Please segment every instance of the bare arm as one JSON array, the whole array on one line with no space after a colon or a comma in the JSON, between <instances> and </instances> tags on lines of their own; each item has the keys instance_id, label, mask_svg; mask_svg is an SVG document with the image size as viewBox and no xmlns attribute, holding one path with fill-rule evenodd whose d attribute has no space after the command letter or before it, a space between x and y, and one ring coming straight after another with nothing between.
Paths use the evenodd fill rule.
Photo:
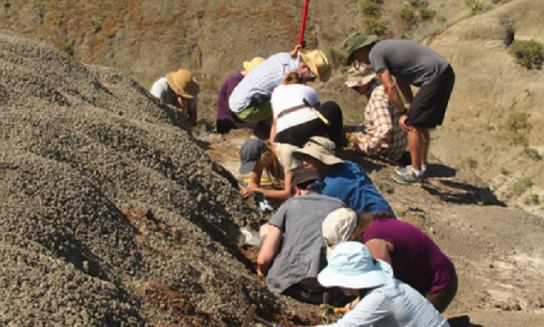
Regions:
<instances>
[{"instance_id":1,"label":"bare arm","mask_svg":"<svg viewBox=\"0 0 544 327\"><path fill-rule=\"evenodd\" d=\"M409 83L400 78L396 78L397 84L398 87L401 93L404 98L405 104L409 106L409 104L411 104L413 100L413 95L411 87Z\"/></svg>"},{"instance_id":2,"label":"bare arm","mask_svg":"<svg viewBox=\"0 0 544 327\"><path fill-rule=\"evenodd\" d=\"M267 273L280 247L281 243L282 233L281 229L273 225L268 225L269 231L261 246L257 259L257 270L261 273L266 276Z\"/></svg>"},{"instance_id":3,"label":"bare arm","mask_svg":"<svg viewBox=\"0 0 544 327\"><path fill-rule=\"evenodd\" d=\"M368 248L374 259L379 259L387 262L392 265L390 254L393 250L393 245L389 242L382 239L372 239L364 243Z\"/></svg>"},{"instance_id":4,"label":"bare arm","mask_svg":"<svg viewBox=\"0 0 544 327\"><path fill-rule=\"evenodd\" d=\"M391 75L388 70L383 70L378 72L378 76L391 102L399 111L399 112L404 113L406 110L399 93L396 87L395 81Z\"/></svg>"}]
</instances>

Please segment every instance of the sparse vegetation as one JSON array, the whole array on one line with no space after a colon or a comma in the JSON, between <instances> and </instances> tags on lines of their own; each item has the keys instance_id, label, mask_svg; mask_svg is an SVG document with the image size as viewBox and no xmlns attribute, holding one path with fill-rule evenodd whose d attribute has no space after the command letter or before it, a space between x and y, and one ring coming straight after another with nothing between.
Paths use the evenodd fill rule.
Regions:
<instances>
[{"instance_id":1,"label":"sparse vegetation","mask_svg":"<svg viewBox=\"0 0 544 327\"><path fill-rule=\"evenodd\" d=\"M464 166L470 169L474 170L478 168L478 162L475 158L471 157L467 157L464 162Z\"/></svg>"},{"instance_id":2,"label":"sparse vegetation","mask_svg":"<svg viewBox=\"0 0 544 327\"><path fill-rule=\"evenodd\" d=\"M536 194L530 194L532 195L528 195L524 200L524 204L527 205L534 205L532 206L540 205L540 200L538 195Z\"/></svg>"},{"instance_id":3,"label":"sparse vegetation","mask_svg":"<svg viewBox=\"0 0 544 327\"><path fill-rule=\"evenodd\" d=\"M508 139L511 144L516 145L522 145L526 147L528 146L528 134L532 127L528 120L530 114L522 112L517 112L513 113L510 113L503 126L506 131L505 137Z\"/></svg>"},{"instance_id":4,"label":"sparse vegetation","mask_svg":"<svg viewBox=\"0 0 544 327\"><path fill-rule=\"evenodd\" d=\"M59 48L60 50L72 56L74 53L74 51L72 45L67 43L64 43L59 46Z\"/></svg>"},{"instance_id":5,"label":"sparse vegetation","mask_svg":"<svg viewBox=\"0 0 544 327\"><path fill-rule=\"evenodd\" d=\"M486 5L486 4L485 0L465 0L465 4L470 8L473 13L477 13L482 11L485 9Z\"/></svg>"},{"instance_id":6,"label":"sparse vegetation","mask_svg":"<svg viewBox=\"0 0 544 327\"><path fill-rule=\"evenodd\" d=\"M506 168L505 167L501 167L500 169L500 173L503 175L507 176L510 175L510 171Z\"/></svg>"},{"instance_id":7,"label":"sparse vegetation","mask_svg":"<svg viewBox=\"0 0 544 327\"><path fill-rule=\"evenodd\" d=\"M523 151L522 150L522 155L523 155L535 161L538 161L542 159L542 157L536 149L528 147L525 147Z\"/></svg>"},{"instance_id":8,"label":"sparse vegetation","mask_svg":"<svg viewBox=\"0 0 544 327\"><path fill-rule=\"evenodd\" d=\"M424 0L413 0L408 3L404 3L401 7L398 14L401 20L409 27L415 26L422 21L428 20L434 18L436 15L436 11L430 8L428 1Z\"/></svg>"},{"instance_id":9,"label":"sparse vegetation","mask_svg":"<svg viewBox=\"0 0 544 327\"><path fill-rule=\"evenodd\" d=\"M379 17L381 14L381 5L380 5L382 2L370 0L361 0L360 3L361 12L366 16L369 17Z\"/></svg>"},{"instance_id":10,"label":"sparse vegetation","mask_svg":"<svg viewBox=\"0 0 544 327\"><path fill-rule=\"evenodd\" d=\"M511 189L513 194L517 196L519 196L526 192L529 188L533 186L534 184L531 178L529 177L525 177L513 184Z\"/></svg>"},{"instance_id":11,"label":"sparse vegetation","mask_svg":"<svg viewBox=\"0 0 544 327\"><path fill-rule=\"evenodd\" d=\"M378 35L379 36L383 36L387 34L387 28L384 22L378 19L370 18L366 20L366 24L367 30L369 33Z\"/></svg>"},{"instance_id":12,"label":"sparse vegetation","mask_svg":"<svg viewBox=\"0 0 544 327\"><path fill-rule=\"evenodd\" d=\"M346 59L345 55L341 51L334 48L329 48L328 51L328 57L330 61L330 62L334 68L343 66L346 60Z\"/></svg>"},{"instance_id":13,"label":"sparse vegetation","mask_svg":"<svg viewBox=\"0 0 544 327\"><path fill-rule=\"evenodd\" d=\"M514 57L517 63L529 69L536 69L541 70L544 63L544 45L541 43L534 40L514 40L508 49L509 53Z\"/></svg>"}]
</instances>

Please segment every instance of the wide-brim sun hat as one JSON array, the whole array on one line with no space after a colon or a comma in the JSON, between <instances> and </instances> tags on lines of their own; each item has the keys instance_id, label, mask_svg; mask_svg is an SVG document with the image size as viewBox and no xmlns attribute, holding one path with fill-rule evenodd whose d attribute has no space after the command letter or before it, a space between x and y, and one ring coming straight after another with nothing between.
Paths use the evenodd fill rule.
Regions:
<instances>
[{"instance_id":1,"label":"wide-brim sun hat","mask_svg":"<svg viewBox=\"0 0 544 327\"><path fill-rule=\"evenodd\" d=\"M318 274L317 278L320 284L325 287L340 287L352 289L365 289L372 288L388 284L393 280L393 272L391 266L386 262L379 260L374 260L370 252L366 246L359 242L350 241L338 244L334 249L327 266Z\"/></svg>"},{"instance_id":2,"label":"wide-brim sun hat","mask_svg":"<svg viewBox=\"0 0 544 327\"><path fill-rule=\"evenodd\" d=\"M350 239L357 226L358 221L358 217L356 212L349 208L338 208L327 215L322 224L322 234L327 244L327 258L331 257L334 246Z\"/></svg>"},{"instance_id":3,"label":"wide-brim sun hat","mask_svg":"<svg viewBox=\"0 0 544 327\"><path fill-rule=\"evenodd\" d=\"M166 77L168 84L173 91L177 94L185 98L191 99L195 97L199 93L200 87L198 82L195 78L192 72L186 69L179 69L178 71L167 73Z\"/></svg>"},{"instance_id":4,"label":"wide-brim sun hat","mask_svg":"<svg viewBox=\"0 0 544 327\"><path fill-rule=\"evenodd\" d=\"M358 86L362 86L370 82L377 77L377 76L373 68L369 65L358 69L352 68L348 69L348 77L345 83L346 87L352 88Z\"/></svg>"},{"instance_id":5,"label":"wide-brim sun hat","mask_svg":"<svg viewBox=\"0 0 544 327\"><path fill-rule=\"evenodd\" d=\"M264 58L260 57L255 57L248 61L244 61L242 65L243 66L243 70L241 71L242 75L246 76L250 72L261 63L265 60Z\"/></svg>"},{"instance_id":6,"label":"wide-brim sun hat","mask_svg":"<svg viewBox=\"0 0 544 327\"><path fill-rule=\"evenodd\" d=\"M346 64L349 65L353 62L354 58L354 53L359 49L369 45L377 41L378 41L378 36L374 34L368 35L364 35L359 32L354 32L348 36L345 40L343 44L347 57Z\"/></svg>"},{"instance_id":7,"label":"wide-brim sun hat","mask_svg":"<svg viewBox=\"0 0 544 327\"><path fill-rule=\"evenodd\" d=\"M305 156L309 156L320 161L326 165L330 166L333 165L343 163L343 160L339 158L334 155L335 151L335 144L330 139L320 136L313 136L306 142L303 148L295 150L293 153L294 159L303 160Z\"/></svg>"},{"instance_id":8,"label":"wide-brim sun hat","mask_svg":"<svg viewBox=\"0 0 544 327\"><path fill-rule=\"evenodd\" d=\"M240 174L244 175L252 171L256 164L260 159L261 155L267 150L267 146L265 142L259 139L248 139L242 146L239 153L241 162L239 169Z\"/></svg>"},{"instance_id":9,"label":"wide-brim sun hat","mask_svg":"<svg viewBox=\"0 0 544 327\"><path fill-rule=\"evenodd\" d=\"M325 82L329 80L331 73L331 68L328 59L324 53L318 49L309 51L307 50L300 50L300 56L303 62L308 66L310 70L320 81Z\"/></svg>"}]
</instances>

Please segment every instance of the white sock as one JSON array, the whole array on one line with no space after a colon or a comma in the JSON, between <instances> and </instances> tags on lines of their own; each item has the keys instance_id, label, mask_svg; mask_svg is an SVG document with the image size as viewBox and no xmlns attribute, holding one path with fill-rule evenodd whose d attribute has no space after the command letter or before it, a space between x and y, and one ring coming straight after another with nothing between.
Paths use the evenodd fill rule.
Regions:
<instances>
[{"instance_id":1,"label":"white sock","mask_svg":"<svg viewBox=\"0 0 544 327\"><path fill-rule=\"evenodd\" d=\"M428 167L424 164L421 165L421 169L424 173L425 172L427 168Z\"/></svg>"},{"instance_id":2,"label":"white sock","mask_svg":"<svg viewBox=\"0 0 544 327\"><path fill-rule=\"evenodd\" d=\"M417 170L412 167L412 171L414 172L417 177L421 177L423 174L423 170Z\"/></svg>"}]
</instances>

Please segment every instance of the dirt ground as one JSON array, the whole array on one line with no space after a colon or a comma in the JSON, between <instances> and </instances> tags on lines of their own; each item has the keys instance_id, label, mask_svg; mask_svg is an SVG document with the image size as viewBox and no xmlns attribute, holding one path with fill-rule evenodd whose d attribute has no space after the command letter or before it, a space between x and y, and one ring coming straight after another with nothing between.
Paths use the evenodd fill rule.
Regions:
<instances>
[{"instance_id":1,"label":"dirt ground","mask_svg":"<svg viewBox=\"0 0 544 327\"><path fill-rule=\"evenodd\" d=\"M237 152L247 133L238 131L224 138L214 134L190 135L175 108L160 105L133 79L108 68L83 65L70 56L48 45L0 32L0 238L0 325L75 325L186 326L190 325L237 326L242 324L253 305L257 317L289 326L317 324L321 319L319 308L270 293L256 276L250 248L244 247L240 227L256 229L263 218L255 208L238 196L235 173L237 169ZM468 315L475 325L496 326L544 326L544 306L542 276L544 247L541 242L544 229L542 218L505 205L476 175L436 160L431 164L429 182L420 187L395 185L389 178L393 168L376 160L365 160L347 151L343 156L357 161L364 167L400 217L419 226L433 237L453 260L460 276L459 294L446 313L447 318ZM258 326L254 318L249 326Z\"/></svg>"},{"instance_id":2,"label":"dirt ground","mask_svg":"<svg viewBox=\"0 0 544 327\"><path fill-rule=\"evenodd\" d=\"M492 191L470 172L450 167L434 159L430 167L431 176L426 184L420 186L400 186L391 181L392 167L381 161L362 157L347 150L343 157L358 162L370 173L373 180L401 218L420 227L434 239L454 262L459 276L459 291L454 301L444 314L448 319L468 315L473 326L544 326L544 285L541 281L544 276L544 246L541 239L544 234L544 219L527 213L519 209L509 208L494 195ZM239 163L238 148L250 135L249 131L238 130L226 136L212 134L208 136L210 156L236 175Z\"/></svg>"}]
</instances>

